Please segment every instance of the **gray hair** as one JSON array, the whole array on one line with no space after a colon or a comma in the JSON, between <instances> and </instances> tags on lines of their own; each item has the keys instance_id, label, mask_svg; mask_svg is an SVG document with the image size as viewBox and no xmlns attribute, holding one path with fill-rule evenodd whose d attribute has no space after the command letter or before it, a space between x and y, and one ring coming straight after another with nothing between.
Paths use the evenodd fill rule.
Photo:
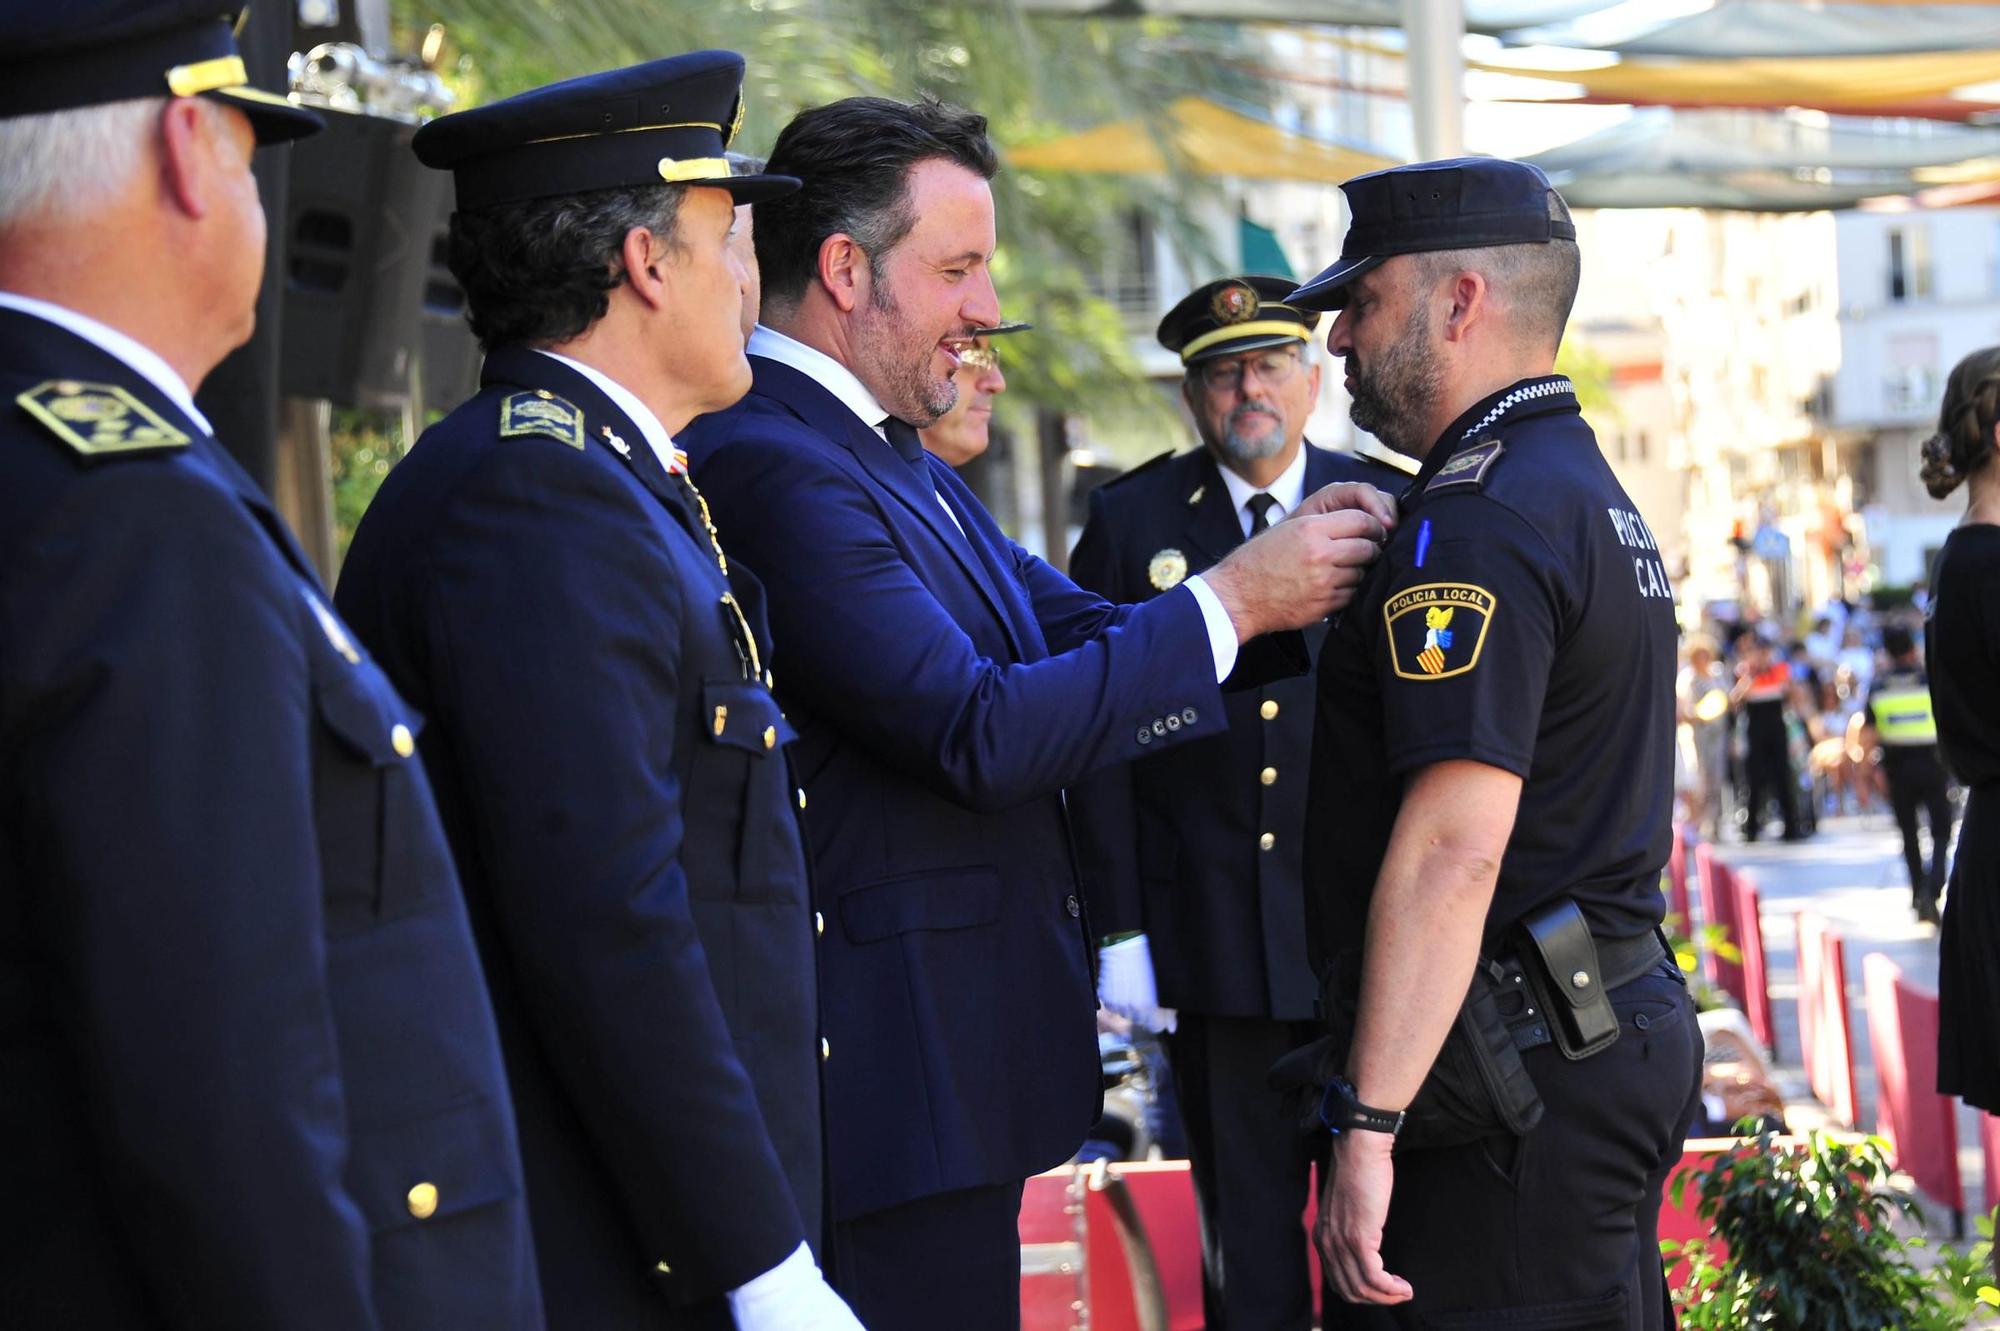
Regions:
<instances>
[{"instance_id":1,"label":"gray hair","mask_svg":"<svg viewBox=\"0 0 2000 1331\"><path fill-rule=\"evenodd\" d=\"M148 138L166 103L165 98L149 97L39 114L0 119L0 230L37 215L65 216L94 205L124 186L142 160Z\"/></svg>"}]
</instances>

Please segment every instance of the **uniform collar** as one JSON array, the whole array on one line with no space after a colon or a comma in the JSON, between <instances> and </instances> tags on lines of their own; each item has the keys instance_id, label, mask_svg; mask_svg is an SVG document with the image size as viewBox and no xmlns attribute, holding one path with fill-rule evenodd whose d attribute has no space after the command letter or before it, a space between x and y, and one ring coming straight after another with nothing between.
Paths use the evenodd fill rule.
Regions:
<instances>
[{"instance_id":1,"label":"uniform collar","mask_svg":"<svg viewBox=\"0 0 2000 1331\"><path fill-rule=\"evenodd\" d=\"M59 305L10 292L0 290L0 308L7 308L51 322L101 349L153 385L203 433L213 437L213 426L196 407L186 382L158 354L131 337L95 319Z\"/></svg>"},{"instance_id":2,"label":"uniform collar","mask_svg":"<svg viewBox=\"0 0 2000 1331\"><path fill-rule=\"evenodd\" d=\"M1474 403L1443 431L1424 460L1407 494L1421 491L1454 454L1470 444L1489 435L1500 425L1557 411L1579 411L1573 385L1566 376L1554 375L1524 378Z\"/></svg>"},{"instance_id":3,"label":"uniform collar","mask_svg":"<svg viewBox=\"0 0 2000 1331\"><path fill-rule=\"evenodd\" d=\"M1217 457L1216 463L1240 526L1246 521L1245 506L1253 495L1266 492L1277 501L1277 511L1272 518L1273 524L1299 508L1304 499L1308 445L1302 441L1293 460L1270 486L1259 489Z\"/></svg>"},{"instance_id":4,"label":"uniform collar","mask_svg":"<svg viewBox=\"0 0 2000 1331\"><path fill-rule=\"evenodd\" d=\"M596 368L570 357L541 348L532 348L539 354L564 364L589 380L636 426L663 467L671 476L677 469L675 458L676 448L671 437L657 417L634 393Z\"/></svg>"}]
</instances>

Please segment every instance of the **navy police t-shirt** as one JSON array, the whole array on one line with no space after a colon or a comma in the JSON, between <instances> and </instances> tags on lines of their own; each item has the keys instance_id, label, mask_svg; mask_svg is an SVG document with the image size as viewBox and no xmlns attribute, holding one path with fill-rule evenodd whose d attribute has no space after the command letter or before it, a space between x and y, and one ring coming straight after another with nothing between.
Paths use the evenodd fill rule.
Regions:
<instances>
[{"instance_id":1,"label":"navy police t-shirt","mask_svg":"<svg viewBox=\"0 0 2000 1331\"><path fill-rule=\"evenodd\" d=\"M1417 769L1446 760L1473 760L1522 777L1521 807L1503 859L1484 940L1490 954L1520 917L1564 894L1576 897L1597 934L1620 937L1644 933L1663 917L1659 878L1670 848L1676 635L1673 594L1653 535L1605 463L1565 379L1527 380L1473 407L1448 430L1405 495L1400 522L1356 600L1336 622L1321 656L1306 861L1310 940L1315 959L1357 944L1405 783Z\"/></svg>"}]
</instances>

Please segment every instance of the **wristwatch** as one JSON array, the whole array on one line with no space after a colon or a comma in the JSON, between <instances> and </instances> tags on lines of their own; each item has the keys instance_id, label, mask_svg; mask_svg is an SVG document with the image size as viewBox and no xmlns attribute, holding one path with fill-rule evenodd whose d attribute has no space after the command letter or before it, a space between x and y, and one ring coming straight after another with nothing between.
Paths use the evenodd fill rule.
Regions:
<instances>
[{"instance_id":1,"label":"wristwatch","mask_svg":"<svg viewBox=\"0 0 2000 1331\"><path fill-rule=\"evenodd\" d=\"M1357 1098L1354 1086L1343 1077L1337 1075L1330 1078L1324 1089L1319 1108L1319 1116L1323 1125L1336 1136L1351 1130L1363 1130L1389 1133L1393 1137L1399 1133L1405 1119L1404 1111L1387 1111L1362 1104Z\"/></svg>"}]
</instances>

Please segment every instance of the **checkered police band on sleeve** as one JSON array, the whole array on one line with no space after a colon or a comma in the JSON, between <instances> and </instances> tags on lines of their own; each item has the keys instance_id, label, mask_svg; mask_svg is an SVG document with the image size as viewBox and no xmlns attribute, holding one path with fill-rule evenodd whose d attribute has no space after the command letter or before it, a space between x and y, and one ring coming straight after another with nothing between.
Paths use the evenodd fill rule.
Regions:
<instances>
[{"instance_id":1,"label":"checkered police band on sleeve","mask_svg":"<svg viewBox=\"0 0 2000 1331\"><path fill-rule=\"evenodd\" d=\"M1220 279L1194 289L1168 312L1158 327L1157 338L1163 347L1180 355L1183 365L1192 365L1219 356L1310 341L1321 316L1286 301L1295 284L1291 279L1253 274Z\"/></svg>"},{"instance_id":2,"label":"checkered police band on sleeve","mask_svg":"<svg viewBox=\"0 0 2000 1331\"><path fill-rule=\"evenodd\" d=\"M143 98L205 96L240 110L249 118L259 143L283 142L314 133L325 124L319 116L278 94L251 86L235 37L244 9L220 0L52 0L46 3L13 3L0 8L0 119L50 113ZM268 0L280 21L289 21L287 6Z\"/></svg>"},{"instance_id":3,"label":"checkered police band on sleeve","mask_svg":"<svg viewBox=\"0 0 2000 1331\"><path fill-rule=\"evenodd\" d=\"M1358 176L1341 184L1352 217L1338 261L1287 295L1289 302L1311 310L1338 310L1346 304L1348 284L1394 255L1576 239L1576 232L1566 207L1541 169L1527 163L1491 158L1459 158L1405 165Z\"/></svg>"},{"instance_id":4,"label":"checkered police band on sleeve","mask_svg":"<svg viewBox=\"0 0 2000 1331\"><path fill-rule=\"evenodd\" d=\"M412 147L423 164L454 173L457 208L467 211L532 199L662 184L711 186L726 190L737 204L752 204L794 191L796 178L759 173L734 174L726 152L741 124L744 59L730 51L700 51L563 81L429 122L415 134Z\"/></svg>"}]
</instances>

